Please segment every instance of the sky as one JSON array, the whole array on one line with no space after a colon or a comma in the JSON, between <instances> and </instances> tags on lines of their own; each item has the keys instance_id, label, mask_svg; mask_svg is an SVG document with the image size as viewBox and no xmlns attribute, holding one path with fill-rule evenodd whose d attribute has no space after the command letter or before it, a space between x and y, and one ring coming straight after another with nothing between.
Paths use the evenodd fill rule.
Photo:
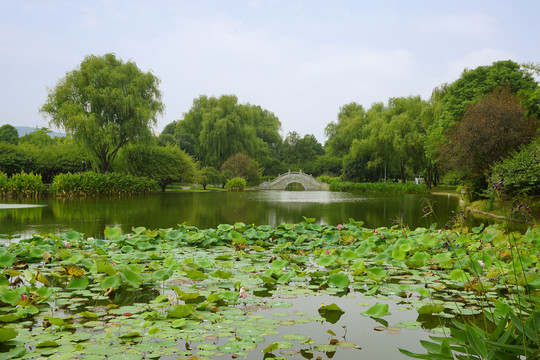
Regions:
<instances>
[{"instance_id":1,"label":"sky","mask_svg":"<svg viewBox=\"0 0 540 360\"><path fill-rule=\"evenodd\" d=\"M336 120L341 106L353 102L361 104L367 109L375 102L387 102L389 98L419 95L427 100L433 89L441 84L454 82L464 70L509 59L519 63L540 61L540 49L538 45L540 4L539 0L469 0L465 1L367 0L197 0L0 0L0 125L49 127L49 121L39 111L52 87L68 72L76 69L87 55L114 53L123 61L134 61L142 71L149 71L159 78L165 111L154 130L159 132L169 123L181 119L200 95L217 96L234 93L241 103L257 105L274 113L281 120L283 137L294 130L301 135L314 134L321 143L325 142L324 129L329 123Z\"/></svg>"}]
</instances>

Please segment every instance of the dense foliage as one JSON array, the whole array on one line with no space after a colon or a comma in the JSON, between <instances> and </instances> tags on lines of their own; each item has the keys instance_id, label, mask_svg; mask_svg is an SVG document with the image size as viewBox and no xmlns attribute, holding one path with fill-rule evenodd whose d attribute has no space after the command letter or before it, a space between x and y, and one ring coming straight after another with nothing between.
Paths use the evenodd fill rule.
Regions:
<instances>
[{"instance_id":1,"label":"dense foliage","mask_svg":"<svg viewBox=\"0 0 540 360\"><path fill-rule=\"evenodd\" d=\"M151 138L150 126L155 124L158 116L163 110L160 92L158 88L159 79L149 72L144 73L131 60L125 63L112 54L108 54L101 56L87 56L77 69L67 73L48 94L47 100L40 110L50 117L53 124L64 129L86 148L95 159L100 172L109 172L119 150L127 144L136 142L141 143Z\"/></svg>"},{"instance_id":2,"label":"dense foliage","mask_svg":"<svg viewBox=\"0 0 540 360\"><path fill-rule=\"evenodd\" d=\"M174 182L194 182L196 179L198 165L191 156L187 154L176 145L169 145L165 146L134 146L126 148L122 155L122 166L127 173L141 177L145 177L155 180L159 185L162 191L165 191L166 187Z\"/></svg>"},{"instance_id":3,"label":"dense foliage","mask_svg":"<svg viewBox=\"0 0 540 360\"><path fill-rule=\"evenodd\" d=\"M501 182L501 186L500 190L504 190L509 195L515 196L524 195L540 195L540 136L535 141L528 145L522 147L518 150L514 150L510 156L504 160L494 165L491 183L497 185Z\"/></svg>"},{"instance_id":4,"label":"dense foliage","mask_svg":"<svg viewBox=\"0 0 540 360\"><path fill-rule=\"evenodd\" d=\"M247 183L245 179L240 177L237 177L227 180L225 187L228 191L235 191L233 192L239 191L243 191L245 188Z\"/></svg>"},{"instance_id":5,"label":"dense foliage","mask_svg":"<svg viewBox=\"0 0 540 360\"><path fill-rule=\"evenodd\" d=\"M221 172L224 174L229 174L228 177L240 177L245 179L249 183L256 185L260 183L262 175L262 170L260 166L256 161L252 159L246 154L238 153L228 158L221 166Z\"/></svg>"},{"instance_id":6,"label":"dense foliage","mask_svg":"<svg viewBox=\"0 0 540 360\"><path fill-rule=\"evenodd\" d=\"M193 106L176 125L173 136L169 141L175 141L184 150L198 159L204 166L208 165L218 168L231 156L241 152L259 161L263 162L266 158L274 156L278 153L282 142L279 132L282 125L274 114L258 106L247 104L239 104L236 95L224 95L218 98L214 97L201 96L193 101ZM170 134L171 130L166 133Z\"/></svg>"}]
</instances>

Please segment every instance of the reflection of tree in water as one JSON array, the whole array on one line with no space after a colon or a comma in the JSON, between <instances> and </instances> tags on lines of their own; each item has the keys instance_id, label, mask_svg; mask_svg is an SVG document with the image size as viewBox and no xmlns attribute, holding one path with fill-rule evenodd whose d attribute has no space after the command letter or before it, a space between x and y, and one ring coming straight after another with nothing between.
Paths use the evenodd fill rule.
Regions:
<instances>
[{"instance_id":1,"label":"reflection of tree in water","mask_svg":"<svg viewBox=\"0 0 540 360\"><path fill-rule=\"evenodd\" d=\"M216 192L194 193L170 193L128 197L58 198L44 198L40 203L48 205L41 208L33 208L0 210L0 220L1 232L9 234L34 232L51 233L72 229L93 237L102 238L105 226L121 226L123 233L129 232L134 227L142 226L149 229L166 228L174 228L183 223L201 228L214 228L223 223L233 224L237 222L260 225L268 224L274 226L284 223L296 223L303 221L303 217L314 218L316 222L332 225L349 222L350 218L364 222L366 227L392 226L390 218L401 218L404 224L412 228L420 226L428 227L437 220L433 218L422 218L424 203L420 200L426 196L412 195L358 195L314 192L246 191L241 193ZM443 226L458 206L457 199L444 196L434 196L433 207Z\"/></svg>"},{"instance_id":2,"label":"reflection of tree in water","mask_svg":"<svg viewBox=\"0 0 540 360\"><path fill-rule=\"evenodd\" d=\"M43 207L34 207L30 208L8 209L3 209L0 212L0 221L6 220L6 222L13 222L19 224L25 224L38 222L42 219L43 213L47 210Z\"/></svg>"}]
</instances>

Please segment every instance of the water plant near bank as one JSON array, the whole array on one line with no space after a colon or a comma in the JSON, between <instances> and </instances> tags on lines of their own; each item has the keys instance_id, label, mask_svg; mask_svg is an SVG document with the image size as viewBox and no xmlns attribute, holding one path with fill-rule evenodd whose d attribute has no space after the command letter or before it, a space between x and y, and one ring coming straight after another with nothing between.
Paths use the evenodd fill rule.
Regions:
<instances>
[{"instance_id":1,"label":"water plant near bank","mask_svg":"<svg viewBox=\"0 0 540 360\"><path fill-rule=\"evenodd\" d=\"M10 177L6 174L0 171L0 197L37 197L42 193L45 188L40 174L28 173L22 172L15 174Z\"/></svg>"},{"instance_id":2,"label":"water plant near bank","mask_svg":"<svg viewBox=\"0 0 540 360\"><path fill-rule=\"evenodd\" d=\"M523 233L507 234L497 226L467 230L408 229L398 226L370 229L355 221L335 226L315 224L311 218L297 224L267 225L223 224L209 230L183 225L176 228L151 230L140 227L125 235L119 228L106 228L104 239L87 238L74 230L59 236L39 235L0 247L0 263L3 275L0 279L0 349L5 357L65 359L132 359L153 358L208 359L222 356L291 359L300 357L359 358L363 334L347 334L346 326L334 327L343 317L372 319L376 331L399 332L401 328L418 328L425 321L435 322L431 330L448 335L438 342L423 344L432 354L407 354L423 358L452 358L451 351L460 351L470 358L488 358L493 341L503 350L523 348L523 356L532 359L539 346L535 335L538 307L540 230L536 226ZM417 311L419 319L391 324L389 303ZM367 300L356 310L347 308L342 304L355 295ZM315 308L317 316L307 316L311 296L326 300ZM324 340L301 327L314 329L318 323ZM305 311L288 311L296 301L302 302ZM490 331L476 330L486 325Z\"/></svg>"},{"instance_id":3,"label":"water plant near bank","mask_svg":"<svg viewBox=\"0 0 540 360\"><path fill-rule=\"evenodd\" d=\"M337 191L350 192L355 191L360 192L383 193L414 194L426 194L430 192L424 184L402 183L367 183L345 182L338 179L331 182L330 185L330 191Z\"/></svg>"},{"instance_id":4,"label":"water plant near bank","mask_svg":"<svg viewBox=\"0 0 540 360\"><path fill-rule=\"evenodd\" d=\"M68 197L77 196L85 196L106 195L111 196L147 193L159 190L158 184L155 180L118 173L105 173L105 174L89 171L81 173L69 173L56 175L50 188L50 192L57 196L64 196Z\"/></svg>"}]
</instances>

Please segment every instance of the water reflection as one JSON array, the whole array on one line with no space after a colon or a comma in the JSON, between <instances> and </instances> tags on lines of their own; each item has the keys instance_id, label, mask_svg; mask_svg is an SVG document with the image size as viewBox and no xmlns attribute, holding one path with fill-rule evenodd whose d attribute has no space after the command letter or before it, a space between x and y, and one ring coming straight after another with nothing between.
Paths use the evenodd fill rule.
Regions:
<instances>
[{"instance_id":1,"label":"water reflection","mask_svg":"<svg viewBox=\"0 0 540 360\"><path fill-rule=\"evenodd\" d=\"M22 200L4 199L5 204L0 209L0 233L29 236L33 233L61 233L70 229L74 229L88 236L101 237L106 226L121 226L124 232L131 231L132 227L142 226L153 229L175 227L179 224L184 223L202 228L215 227L221 223L269 224L274 226L283 223L295 223L303 221L303 217L314 218L317 223L335 225L346 222L351 218L364 222L366 227L392 226L397 218L405 225L414 228L421 226L428 227L435 223L442 226L449 221L453 211L459 209L457 198L444 195L429 196L435 215L424 217L425 195L383 195L324 192L269 191L247 191L242 193L215 192L195 193L170 193L124 198L90 198L84 199L48 198L40 199L37 205L35 199ZM18 207L32 204L40 207Z\"/></svg>"}]
</instances>

